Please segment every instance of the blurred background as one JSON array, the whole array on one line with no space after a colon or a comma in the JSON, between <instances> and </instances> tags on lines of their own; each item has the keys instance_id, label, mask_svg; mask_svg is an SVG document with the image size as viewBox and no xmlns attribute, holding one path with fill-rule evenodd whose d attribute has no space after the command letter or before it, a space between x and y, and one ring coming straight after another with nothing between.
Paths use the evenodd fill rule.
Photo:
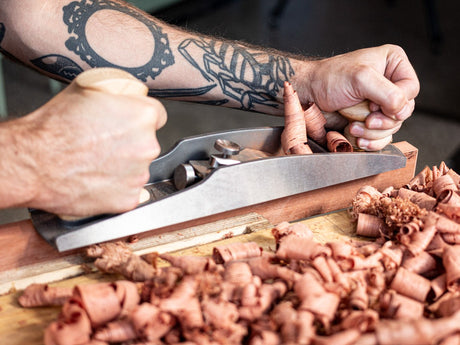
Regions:
<instances>
[{"instance_id":1,"label":"blurred background","mask_svg":"<svg viewBox=\"0 0 460 345\"><path fill-rule=\"evenodd\" d=\"M327 57L366 47L390 43L399 45L404 48L420 79L421 89L413 116L404 123L402 129L394 136L394 141L408 141L419 149L417 172L426 166L438 165L442 160L455 170L460 171L460 111L458 106L460 78L459 67L460 45L460 0L373 0L369 1L309 0L131 0L134 5L170 23L199 32L314 57ZM157 133L163 150L168 150L179 138L218 130L256 126L283 125L282 118L218 107L163 100L169 116L168 124ZM3 59L3 75L7 106L7 114L11 117L24 115L46 102L60 86L55 83L50 83L48 78L24 67Z\"/></svg>"}]
</instances>

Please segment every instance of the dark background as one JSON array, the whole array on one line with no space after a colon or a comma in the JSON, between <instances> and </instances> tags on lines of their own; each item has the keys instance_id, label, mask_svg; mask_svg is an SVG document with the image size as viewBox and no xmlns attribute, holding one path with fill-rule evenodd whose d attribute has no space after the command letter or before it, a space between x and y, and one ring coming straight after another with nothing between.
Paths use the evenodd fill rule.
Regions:
<instances>
[{"instance_id":1,"label":"dark background","mask_svg":"<svg viewBox=\"0 0 460 345\"><path fill-rule=\"evenodd\" d=\"M330 56L361 48L390 43L403 46L419 75L422 87L417 104L419 110L460 120L460 112L456 103L460 75L458 66L460 49L460 1L412 0L377 0L365 1L351 0L347 1L331 0L314 1L302 0L280 0L276 1L264 0L213 0L203 1L189 0L156 12L157 16L168 21L200 32L207 33L310 56Z\"/></svg>"}]
</instances>

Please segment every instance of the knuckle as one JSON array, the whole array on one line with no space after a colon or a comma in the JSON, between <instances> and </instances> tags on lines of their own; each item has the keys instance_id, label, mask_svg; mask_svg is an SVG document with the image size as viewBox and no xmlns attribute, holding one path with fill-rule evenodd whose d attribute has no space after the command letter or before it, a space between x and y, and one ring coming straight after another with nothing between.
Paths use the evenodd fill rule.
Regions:
<instances>
[{"instance_id":1,"label":"knuckle","mask_svg":"<svg viewBox=\"0 0 460 345\"><path fill-rule=\"evenodd\" d=\"M142 187L145 185L143 183L141 186L134 188L129 189L123 196L123 198L119 198L116 203L113 204L114 212L118 213L130 211L131 210L138 206ZM122 201L119 200L124 200Z\"/></svg>"},{"instance_id":2,"label":"knuckle","mask_svg":"<svg viewBox=\"0 0 460 345\"><path fill-rule=\"evenodd\" d=\"M150 154L149 157L151 158L155 158L159 156L161 152L161 148L159 144L155 141L154 146L153 144L150 150Z\"/></svg>"},{"instance_id":3,"label":"knuckle","mask_svg":"<svg viewBox=\"0 0 460 345\"><path fill-rule=\"evenodd\" d=\"M414 80L414 85L413 89L414 88L413 92L414 98L419 94L420 90L420 82L417 77L417 79Z\"/></svg>"},{"instance_id":4,"label":"knuckle","mask_svg":"<svg viewBox=\"0 0 460 345\"><path fill-rule=\"evenodd\" d=\"M403 48L400 46L396 44L384 44L383 46L382 44L382 48L386 50L388 55L389 54L403 57L406 57L406 54Z\"/></svg>"},{"instance_id":5,"label":"knuckle","mask_svg":"<svg viewBox=\"0 0 460 345\"><path fill-rule=\"evenodd\" d=\"M128 199L127 198L125 202L114 207L118 208L114 211L117 213L120 213L129 211L135 208L138 204L138 198L134 197L132 197Z\"/></svg>"},{"instance_id":6,"label":"knuckle","mask_svg":"<svg viewBox=\"0 0 460 345\"><path fill-rule=\"evenodd\" d=\"M369 72L369 68L368 66L363 64L359 64L354 67L354 72L355 78L357 81L361 81L366 80Z\"/></svg>"},{"instance_id":7,"label":"knuckle","mask_svg":"<svg viewBox=\"0 0 460 345\"><path fill-rule=\"evenodd\" d=\"M147 168L144 172L139 175L139 182L138 186L141 187L143 187L148 181L150 177L150 174Z\"/></svg>"},{"instance_id":8,"label":"knuckle","mask_svg":"<svg viewBox=\"0 0 460 345\"><path fill-rule=\"evenodd\" d=\"M402 47L396 44L387 44L384 46L390 50L394 51L398 53L404 53L404 51Z\"/></svg>"},{"instance_id":9,"label":"knuckle","mask_svg":"<svg viewBox=\"0 0 460 345\"><path fill-rule=\"evenodd\" d=\"M143 187L148 181L150 177L148 166L148 164L142 168L141 171L139 171L135 173L133 173L132 177L131 182L132 183L128 184L130 186L129 191L133 193L134 193L133 190L137 190Z\"/></svg>"},{"instance_id":10,"label":"knuckle","mask_svg":"<svg viewBox=\"0 0 460 345\"><path fill-rule=\"evenodd\" d=\"M405 105L407 102L407 100L404 94L398 90L395 90L389 94L387 100L387 110L393 114L395 114L402 110Z\"/></svg>"},{"instance_id":11,"label":"knuckle","mask_svg":"<svg viewBox=\"0 0 460 345\"><path fill-rule=\"evenodd\" d=\"M389 117L383 114L382 113L381 118L385 126L381 128L384 129L389 129L394 127L397 123L397 121L392 118Z\"/></svg>"},{"instance_id":12,"label":"knuckle","mask_svg":"<svg viewBox=\"0 0 460 345\"><path fill-rule=\"evenodd\" d=\"M409 101L409 117L412 114L415 109L415 100L413 99Z\"/></svg>"},{"instance_id":13,"label":"knuckle","mask_svg":"<svg viewBox=\"0 0 460 345\"><path fill-rule=\"evenodd\" d=\"M160 100L153 98L149 97L147 98L143 98L142 109L141 113L147 123L152 126L156 129L160 128L166 123L167 115L166 109Z\"/></svg>"},{"instance_id":14,"label":"knuckle","mask_svg":"<svg viewBox=\"0 0 460 345\"><path fill-rule=\"evenodd\" d=\"M353 72L354 79L357 84L360 85L366 85L369 79L371 68L366 65L360 64L356 66L355 65Z\"/></svg>"}]
</instances>

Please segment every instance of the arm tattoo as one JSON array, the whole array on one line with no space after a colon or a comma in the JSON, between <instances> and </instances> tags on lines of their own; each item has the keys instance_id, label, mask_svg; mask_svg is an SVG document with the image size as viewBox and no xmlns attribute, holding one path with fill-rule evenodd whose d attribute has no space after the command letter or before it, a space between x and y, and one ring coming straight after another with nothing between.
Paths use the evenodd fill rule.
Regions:
<instances>
[{"instance_id":1,"label":"arm tattoo","mask_svg":"<svg viewBox=\"0 0 460 345\"><path fill-rule=\"evenodd\" d=\"M178 98L185 99L188 97L195 97L204 95L217 86L213 83L212 85L194 88L187 88L165 89L149 89L148 95L153 97L162 98ZM214 100L208 100L198 101L195 99L193 99L194 102L203 104L212 105L222 105L228 103L228 99Z\"/></svg>"},{"instance_id":2,"label":"arm tattoo","mask_svg":"<svg viewBox=\"0 0 460 345\"><path fill-rule=\"evenodd\" d=\"M51 54L42 57L31 60L31 63L38 68L43 70L51 74L59 76L67 80L72 80L79 74L84 70L73 61L67 57L60 55L55 54Z\"/></svg>"},{"instance_id":3,"label":"arm tattoo","mask_svg":"<svg viewBox=\"0 0 460 345\"><path fill-rule=\"evenodd\" d=\"M200 39L186 39L179 46L179 51L187 61L200 71L202 75L208 82L212 81L218 84L226 96L240 102L241 109L252 110L256 104L274 107L279 106L275 98L280 89L282 89L284 81L288 80L294 73L288 58L274 55L264 52L250 52L246 48L233 44L202 38Z\"/></svg>"},{"instance_id":4,"label":"arm tattoo","mask_svg":"<svg viewBox=\"0 0 460 345\"><path fill-rule=\"evenodd\" d=\"M182 97L199 96L205 94L214 88L217 85L213 85L195 88L172 89L149 89L149 95L155 97Z\"/></svg>"},{"instance_id":5,"label":"arm tattoo","mask_svg":"<svg viewBox=\"0 0 460 345\"><path fill-rule=\"evenodd\" d=\"M168 39L166 34L162 32L160 27L154 23L146 16L128 7L123 6L111 0L81 0L79 1L74 1L63 7L63 18L64 22L68 27L68 31L72 35L65 43L67 48L78 55L92 67L109 67L122 68L143 81L146 81L148 76L154 79L163 69L174 63L174 58L170 49ZM88 41L85 33L87 21L92 15L98 11L108 9L118 11L131 16L146 25L152 34L155 42L155 48L152 56L149 62L142 66L130 68L118 66L104 59L93 50Z\"/></svg>"},{"instance_id":6,"label":"arm tattoo","mask_svg":"<svg viewBox=\"0 0 460 345\"><path fill-rule=\"evenodd\" d=\"M33 65L42 70L54 75L60 76L66 80L70 80L74 79L77 75L83 71L81 67L71 60L65 56L57 55L50 54L30 61ZM0 53L1 53L11 59L22 64L23 62L18 59L4 49L0 46ZM0 45L1 45L6 31L4 23L0 23Z\"/></svg>"},{"instance_id":7,"label":"arm tattoo","mask_svg":"<svg viewBox=\"0 0 460 345\"><path fill-rule=\"evenodd\" d=\"M64 42L68 50L76 54L91 67L111 67L124 69L145 83L149 77L154 80L166 68L175 63L167 34L163 32L161 27L148 16L127 5L123 6L112 0L76 0L63 7L63 21L67 27L70 37ZM279 107L277 96L282 89L284 81L289 80L294 74L289 58L270 52L260 52L235 43L218 41L211 38L187 38L179 44L178 50L188 63L200 72L205 83L199 87L189 88L149 89L149 95L155 97L179 98L198 97L205 95L219 87L222 94L221 99L204 100L200 102L207 104L223 105L232 101L237 103L242 110L255 110L255 106ZM102 57L90 43L86 34L87 24L92 15L102 10L111 10L120 12L145 25L152 35L154 44L152 54L144 65L132 67L121 66ZM30 60L35 67L66 80L72 80L84 69L69 57L52 53ZM5 26L0 23L0 52L9 57L15 58L1 47L1 43L5 33Z\"/></svg>"}]
</instances>

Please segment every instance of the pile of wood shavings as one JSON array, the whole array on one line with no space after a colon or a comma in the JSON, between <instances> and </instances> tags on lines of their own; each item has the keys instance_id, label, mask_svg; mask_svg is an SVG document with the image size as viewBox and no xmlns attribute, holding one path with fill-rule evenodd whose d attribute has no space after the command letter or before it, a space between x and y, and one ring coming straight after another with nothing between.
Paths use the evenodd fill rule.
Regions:
<instances>
[{"instance_id":1,"label":"pile of wood shavings","mask_svg":"<svg viewBox=\"0 0 460 345\"><path fill-rule=\"evenodd\" d=\"M458 203L460 177L442 163L439 168L426 169L405 187L398 190L390 189L380 192L368 186L360 190L353 203L352 214L357 223L357 234L375 237L374 241L335 242L320 244L313 239L313 233L302 223L281 223L272 230L277 245L275 254L263 252L256 243L239 243L214 248L213 257L180 257L164 254L159 256L170 262L171 266L159 268L145 264L122 244L94 246L89 250L100 270L124 274L126 278L140 282L123 281L80 286L66 292L47 286L31 286L21 298L23 305L40 305L41 295L46 304L59 304L66 295L61 315L45 330L45 344L88 345L121 344L354 344L446 344L460 343L460 207ZM422 198L413 194L408 198L401 197L408 191L425 194ZM114 251L121 251L116 260L110 261ZM60 300L53 303L52 293ZM422 207L413 202L422 199Z\"/></svg>"},{"instance_id":2,"label":"pile of wood shavings","mask_svg":"<svg viewBox=\"0 0 460 345\"><path fill-rule=\"evenodd\" d=\"M379 193L379 195L373 199L371 199L372 203L362 206L359 192L358 195L353 202L352 215L356 220L358 213L364 213L376 216L384 220L387 226L396 230L402 226L416 219L421 219L425 217L427 213L426 209L420 207L409 200L400 198L392 198L383 194Z\"/></svg>"}]
</instances>

